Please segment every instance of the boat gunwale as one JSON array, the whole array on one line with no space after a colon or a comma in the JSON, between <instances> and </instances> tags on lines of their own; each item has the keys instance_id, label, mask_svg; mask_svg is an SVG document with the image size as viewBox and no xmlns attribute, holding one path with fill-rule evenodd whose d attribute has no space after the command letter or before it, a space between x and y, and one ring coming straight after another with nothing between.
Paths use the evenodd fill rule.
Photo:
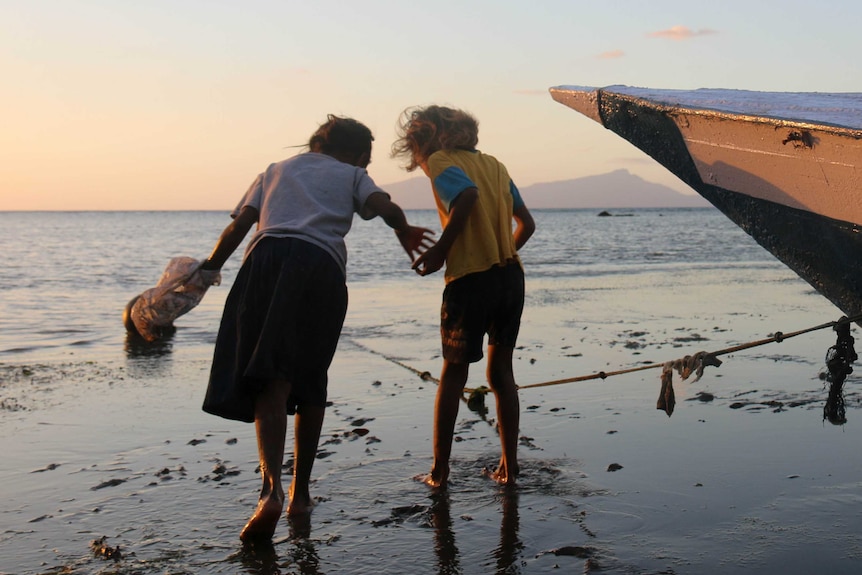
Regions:
<instances>
[{"instance_id":1,"label":"boat gunwale","mask_svg":"<svg viewBox=\"0 0 862 575\"><path fill-rule=\"evenodd\" d=\"M604 88L552 87L550 91L551 95L560 94L595 94L597 107L601 106L600 101L606 96L612 96L616 99L621 99L630 103L653 109L669 116L694 115L729 120L771 125L777 128L793 128L822 131L857 139L862 139L862 129L849 127L827 122L821 122L810 120L795 120L777 116L748 114L706 107L694 107L681 104L672 104L661 102L647 98L610 90ZM605 123L603 118L601 124Z\"/></svg>"}]
</instances>

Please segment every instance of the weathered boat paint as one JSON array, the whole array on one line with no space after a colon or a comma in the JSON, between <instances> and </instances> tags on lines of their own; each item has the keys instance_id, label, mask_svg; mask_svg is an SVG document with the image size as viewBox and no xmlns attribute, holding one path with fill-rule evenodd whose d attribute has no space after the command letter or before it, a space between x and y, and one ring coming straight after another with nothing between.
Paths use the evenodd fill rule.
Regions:
<instances>
[{"instance_id":1,"label":"weathered boat paint","mask_svg":"<svg viewBox=\"0 0 862 575\"><path fill-rule=\"evenodd\" d=\"M770 94L733 91L708 91L709 99L700 91L653 91L627 87L595 88L563 86L550 89L552 97L617 133L655 159L700 194L848 316L862 314L862 129L842 124L859 127L862 116L862 95L842 94L826 102L837 104L824 111L804 106L805 94L781 94L785 115L799 113L803 119L766 115L752 105L753 112L745 113L746 99L754 105L757 93L767 102ZM702 101L722 102L726 109L704 107ZM822 103L824 95L818 94L809 99Z\"/></svg>"}]
</instances>

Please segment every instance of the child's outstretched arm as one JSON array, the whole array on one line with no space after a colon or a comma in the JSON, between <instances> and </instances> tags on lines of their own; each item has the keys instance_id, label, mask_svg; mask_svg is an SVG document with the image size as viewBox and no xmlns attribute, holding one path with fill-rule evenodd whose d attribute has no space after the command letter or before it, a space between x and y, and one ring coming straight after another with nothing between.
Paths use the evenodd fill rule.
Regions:
<instances>
[{"instance_id":1,"label":"child's outstretched arm","mask_svg":"<svg viewBox=\"0 0 862 575\"><path fill-rule=\"evenodd\" d=\"M516 223L516 227L513 233L515 242L516 250L520 250L526 243L533 234L535 230L535 223L531 214L525 205L522 204L514 209L513 213L513 217Z\"/></svg>"},{"instance_id":2,"label":"child's outstretched arm","mask_svg":"<svg viewBox=\"0 0 862 575\"><path fill-rule=\"evenodd\" d=\"M222 232L209 258L203 262L200 269L209 270L217 270L221 268L225 262L236 249L242 241L252 226L257 222L259 215L258 211L254 208L250 206L244 206L239 214Z\"/></svg>"},{"instance_id":3,"label":"child's outstretched arm","mask_svg":"<svg viewBox=\"0 0 862 575\"><path fill-rule=\"evenodd\" d=\"M413 262L418 257L434 245L433 231L426 228L410 226L402 209L392 201L386 193L376 192L370 195L366 201L366 207L382 218L388 226L394 230L402 246Z\"/></svg>"},{"instance_id":4,"label":"child's outstretched arm","mask_svg":"<svg viewBox=\"0 0 862 575\"><path fill-rule=\"evenodd\" d=\"M448 252L455 240L464 229L469 216L478 199L478 189L473 186L462 191L453 201L450 207L449 220L440 238L436 244L415 260L412 267L419 274L423 276L433 273L442 268L445 263Z\"/></svg>"}]
</instances>

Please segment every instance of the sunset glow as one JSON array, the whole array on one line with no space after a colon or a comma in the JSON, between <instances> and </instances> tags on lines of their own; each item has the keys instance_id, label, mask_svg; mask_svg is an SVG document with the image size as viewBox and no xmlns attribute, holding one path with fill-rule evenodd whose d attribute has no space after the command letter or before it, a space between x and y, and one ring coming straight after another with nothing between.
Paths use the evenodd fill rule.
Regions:
<instances>
[{"instance_id":1,"label":"sunset glow","mask_svg":"<svg viewBox=\"0 0 862 575\"><path fill-rule=\"evenodd\" d=\"M388 155L398 114L408 106L435 102L470 109L480 120L480 147L504 160L520 185L594 175L625 168L645 179L686 191L685 186L631 146L550 100L547 89L562 84L601 86L613 84L680 89L715 87L778 91L862 91L858 60L845 55L860 52L855 25L862 7L830 0L813 11L797 2L727 2L708 6L692 2L585 4L557 0L534 5L518 2L438 2L434 6L375 0L359 4L338 0L304 4L256 0L244 3L155 1L144 3L33 1L0 3L0 69L5 84L0 96L4 124L0 134L0 210L229 209L266 164L294 154L327 113L352 116L371 126L377 141L370 173L381 186L410 178Z\"/></svg>"}]
</instances>

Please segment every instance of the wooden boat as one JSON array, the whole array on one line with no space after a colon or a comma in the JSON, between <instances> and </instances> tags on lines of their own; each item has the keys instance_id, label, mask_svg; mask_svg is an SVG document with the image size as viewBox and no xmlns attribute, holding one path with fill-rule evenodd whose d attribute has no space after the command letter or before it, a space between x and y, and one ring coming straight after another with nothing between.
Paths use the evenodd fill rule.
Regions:
<instances>
[{"instance_id":1,"label":"wooden boat","mask_svg":"<svg viewBox=\"0 0 862 575\"><path fill-rule=\"evenodd\" d=\"M658 161L722 212L849 317L862 313L862 126L862 93L776 93L733 90L655 90L622 86L599 87L561 86L550 89L552 97L617 133Z\"/></svg>"}]
</instances>

